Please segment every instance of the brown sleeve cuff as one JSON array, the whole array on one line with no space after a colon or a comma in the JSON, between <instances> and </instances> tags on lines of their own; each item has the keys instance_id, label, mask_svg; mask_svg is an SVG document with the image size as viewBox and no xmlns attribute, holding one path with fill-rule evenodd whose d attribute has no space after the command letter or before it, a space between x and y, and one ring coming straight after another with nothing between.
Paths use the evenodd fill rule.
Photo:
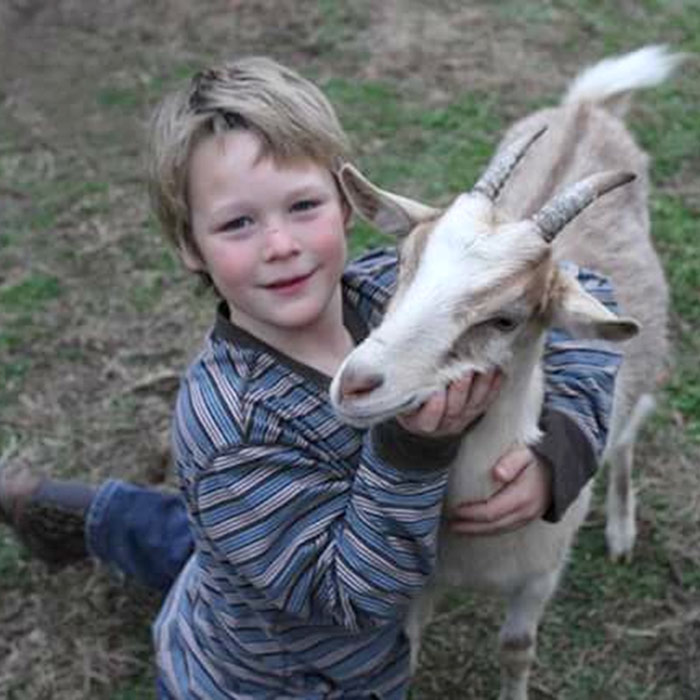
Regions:
<instances>
[{"instance_id":1,"label":"brown sleeve cuff","mask_svg":"<svg viewBox=\"0 0 700 700\"><path fill-rule=\"evenodd\" d=\"M384 461L399 469L407 469L425 471L431 471L447 467L454 459L458 452L462 437L460 435L436 438L420 436L403 428L394 418L372 428L370 437L375 453Z\"/></svg>"},{"instance_id":2,"label":"brown sleeve cuff","mask_svg":"<svg viewBox=\"0 0 700 700\"><path fill-rule=\"evenodd\" d=\"M544 521L558 522L597 470L598 462L593 447L587 437L574 420L565 413L544 408L540 420L540 427L544 434L538 443L530 446L532 452L550 468L552 492L551 505L543 516Z\"/></svg>"}]
</instances>

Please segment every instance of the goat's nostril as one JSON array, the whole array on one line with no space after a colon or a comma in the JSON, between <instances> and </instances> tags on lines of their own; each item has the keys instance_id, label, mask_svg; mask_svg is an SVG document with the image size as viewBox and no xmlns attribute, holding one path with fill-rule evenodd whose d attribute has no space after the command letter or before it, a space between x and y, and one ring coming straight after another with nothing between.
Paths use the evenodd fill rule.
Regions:
<instances>
[{"instance_id":1,"label":"goat's nostril","mask_svg":"<svg viewBox=\"0 0 700 700\"><path fill-rule=\"evenodd\" d=\"M384 376L379 373L364 373L355 371L348 369L341 376L339 388L339 393L343 399L354 398L358 398L364 395L368 394L382 386L384 382Z\"/></svg>"}]
</instances>

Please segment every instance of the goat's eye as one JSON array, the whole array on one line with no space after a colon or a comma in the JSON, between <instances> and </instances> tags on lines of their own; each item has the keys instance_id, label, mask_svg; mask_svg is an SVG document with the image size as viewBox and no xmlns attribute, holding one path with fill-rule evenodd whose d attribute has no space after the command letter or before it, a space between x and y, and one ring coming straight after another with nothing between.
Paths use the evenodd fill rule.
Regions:
<instances>
[{"instance_id":1,"label":"goat's eye","mask_svg":"<svg viewBox=\"0 0 700 700\"><path fill-rule=\"evenodd\" d=\"M503 332L508 332L514 330L518 325L518 320L514 318L505 316L500 316L494 318L489 321L489 325L496 330Z\"/></svg>"}]
</instances>

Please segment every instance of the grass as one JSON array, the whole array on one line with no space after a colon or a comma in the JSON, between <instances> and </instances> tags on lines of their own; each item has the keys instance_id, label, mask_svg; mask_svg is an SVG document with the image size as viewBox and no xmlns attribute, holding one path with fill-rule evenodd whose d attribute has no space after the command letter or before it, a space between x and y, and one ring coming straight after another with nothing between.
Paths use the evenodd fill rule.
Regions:
<instances>
[{"instance_id":1,"label":"grass","mask_svg":"<svg viewBox=\"0 0 700 700\"><path fill-rule=\"evenodd\" d=\"M700 326L700 310L697 301L700 290L700 249L697 238L697 219L699 211L691 209L678 197L662 196L655 201L652 212L661 251L666 261L674 261L666 266L672 290L673 307L677 315L677 362L668 391L670 404L687 428L687 435L696 442L700 441L700 369L696 359L700 351L700 338L697 333Z\"/></svg>"},{"instance_id":2,"label":"grass","mask_svg":"<svg viewBox=\"0 0 700 700\"><path fill-rule=\"evenodd\" d=\"M69 4L24 17L17 31L16 60L0 62L9 77L0 107L0 447L18 443L22 456L59 474L100 480L113 474L143 482L163 480L155 446L167 427L173 397L152 392L130 393L127 388L145 376L183 368L211 320L210 309L164 246L146 209L138 139L153 100L229 46L243 53L271 53L317 79L335 104L355 146L359 167L384 187L437 205L471 185L512 118L557 100L565 80L583 65L604 55L659 41L700 55L700 2L675 0L611 3L565 0L540 2L352 4L323 1L292 4L242 3L235 20L213 1L198 4L196 21L182 9L162 13L143 4L137 12L118 0L116 15L83 0L81 20L91 31L90 54L72 39ZM639 449L640 540L633 563L611 568L604 555L602 479L587 527L583 529L559 593L544 618L532 699L593 700L598 698L691 700L700 694L700 628L694 614L700 606L700 480L695 466L700 455L700 306L700 245L697 222L700 211L700 83L696 56L672 83L640 96L629 121L639 141L652 156L652 217L654 234L673 291L675 366L657 415ZM0 696L22 698L140 700L153 697L148 625L159 604L87 567L50 575L25 557L5 532L0 533ZM428 636L411 700L494 697L499 679L493 659L500 604L455 593L444 603ZM350 238L353 253L390 242L360 223ZM45 51L25 53L39 41Z\"/></svg>"}]
</instances>

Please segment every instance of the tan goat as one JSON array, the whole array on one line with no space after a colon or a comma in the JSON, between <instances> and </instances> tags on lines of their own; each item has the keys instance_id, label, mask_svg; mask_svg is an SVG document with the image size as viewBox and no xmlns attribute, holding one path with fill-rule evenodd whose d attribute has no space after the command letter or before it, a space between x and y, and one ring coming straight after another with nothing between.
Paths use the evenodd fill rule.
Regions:
<instances>
[{"instance_id":1,"label":"tan goat","mask_svg":"<svg viewBox=\"0 0 700 700\"><path fill-rule=\"evenodd\" d=\"M356 425L371 425L420 404L429 394L469 370L500 366L506 378L498 398L478 425L468 431L450 471L447 504L486 499L496 489L489 474L498 457L516 444L531 444L538 439L544 384L540 365L547 328L561 327L575 336L620 342L625 358L617 380L606 457L610 465L607 536L611 557L629 556L635 539L633 488L630 481L633 449L637 431L650 409L657 378L667 361L667 285L649 234L647 159L620 119L629 91L664 81L680 59L660 47L649 47L590 67L573 83L561 106L536 112L512 127L485 173L471 191L461 195L443 212L378 189L348 165L340 172L343 188L356 210L379 228L401 236L398 287L383 321L348 357L332 381L331 396L339 416ZM501 700L525 700L539 620L555 589L573 539L589 508L590 483L556 525L537 520L514 532L492 537L464 537L443 529L439 535L438 563L432 583L414 603L406 626L416 661L422 627L429 621L436 593L446 586L460 586L503 594L508 608L500 636ZM637 320L618 318L592 297L557 263L566 259L609 275L622 308Z\"/></svg>"}]
</instances>

